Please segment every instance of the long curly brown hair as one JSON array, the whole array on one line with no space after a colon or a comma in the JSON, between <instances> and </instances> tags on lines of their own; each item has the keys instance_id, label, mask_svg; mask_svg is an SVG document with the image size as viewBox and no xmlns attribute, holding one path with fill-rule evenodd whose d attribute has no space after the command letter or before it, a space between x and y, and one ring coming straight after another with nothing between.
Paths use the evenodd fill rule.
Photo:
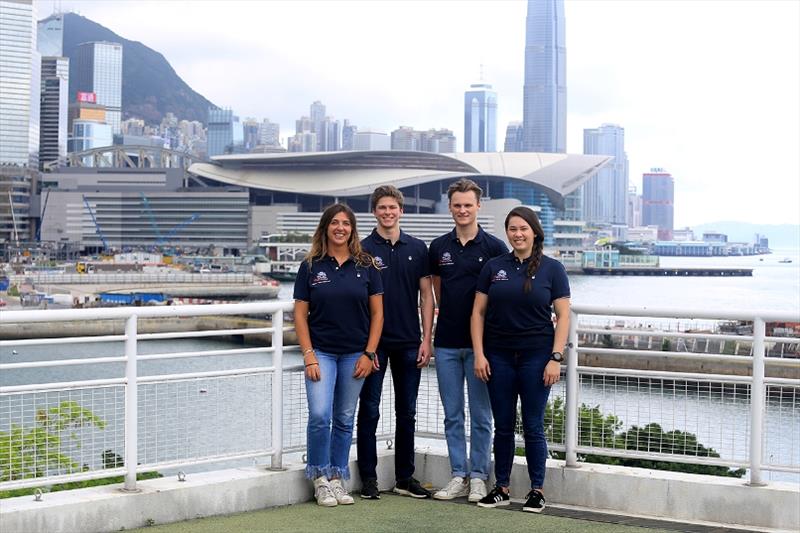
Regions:
<instances>
[{"instance_id":1,"label":"long curly brown hair","mask_svg":"<svg viewBox=\"0 0 800 533\"><path fill-rule=\"evenodd\" d=\"M539 267L543 253L544 232L541 224L536 214L532 209L523 206L519 206L512 209L506 216L504 226L507 231L510 219L515 216L523 219L531 228L534 234L534 241L531 258L528 264L526 280L524 286L524 292L530 292L532 279Z\"/></svg>"},{"instance_id":2,"label":"long curly brown hair","mask_svg":"<svg viewBox=\"0 0 800 533\"><path fill-rule=\"evenodd\" d=\"M328 243L327 230L335 216L340 213L345 213L350 223L352 231L347 243L350 255L359 266L367 266L372 264L373 260L371 256L363 250L361 244L358 234L355 214L349 206L341 203L337 203L326 208L321 217L318 225L312 238L311 248L305 259L310 265L313 261L325 258L328 254Z\"/></svg>"}]
</instances>

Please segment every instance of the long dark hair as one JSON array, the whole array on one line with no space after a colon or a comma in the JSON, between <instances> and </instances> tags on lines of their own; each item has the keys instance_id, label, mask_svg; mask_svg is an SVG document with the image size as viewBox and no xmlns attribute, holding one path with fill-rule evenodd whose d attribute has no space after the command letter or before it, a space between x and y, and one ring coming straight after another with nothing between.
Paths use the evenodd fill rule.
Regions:
<instances>
[{"instance_id":1,"label":"long dark hair","mask_svg":"<svg viewBox=\"0 0 800 533\"><path fill-rule=\"evenodd\" d=\"M538 269L543 253L544 232L541 224L536 214L532 209L523 206L519 206L512 209L505 218L504 226L507 231L510 219L515 216L523 219L531 228L534 234L534 240L531 258L528 263L526 280L524 286L524 290L526 293L530 291L532 278Z\"/></svg>"},{"instance_id":2,"label":"long dark hair","mask_svg":"<svg viewBox=\"0 0 800 533\"><path fill-rule=\"evenodd\" d=\"M358 265L363 266L369 266L372 262L372 257L363 251L358 234L355 215L350 207L341 203L337 203L326 208L321 217L312 239L311 248L305 259L311 264L313 261L325 258L328 254L328 243L327 230L335 216L340 213L345 213L349 220L352 230L347 245L350 254Z\"/></svg>"}]
</instances>

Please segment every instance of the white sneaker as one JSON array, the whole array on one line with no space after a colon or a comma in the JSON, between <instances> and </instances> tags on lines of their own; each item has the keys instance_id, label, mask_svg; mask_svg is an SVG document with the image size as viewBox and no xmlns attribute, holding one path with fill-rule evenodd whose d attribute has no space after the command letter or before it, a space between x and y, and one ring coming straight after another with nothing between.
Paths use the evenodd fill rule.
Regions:
<instances>
[{"instance_id":1,"label":"white sneaker","mask_svg":"<svg viewBox=\"0 0 800 533\"><path fill-rule=\"evenodd\" d=\"M330 507L337 506L338 502L331 488L331 486L328 480L325 476L321 476L313 480L313 483L315 491L315 498L319 506Z\"/></svg>"},{"instance_id":2,"label":"white sneaker","mask_svg":"<svg viewBox=\"0 0 800 533\"><path fill-rule=\"evenodd\" d=\"M337 503L343 505L349 505L354 503L354 499L352 497L344 487L341 480L339 478L330 480L330 488Z\"/></svg>"},{"instance_id":3,"label":"white sneaker","mask_svg":"<svg viewBox=\"0 0 800 533\"><path fill-rule=\"evenodd\" d=\"M470 483L468 501L473 503L478 502L485 497L486 497L487 493L486 485L484 481L476 478L471 478Z\"/></svg>"},{"instance_id":4,"label":"white sneaker","mask_svg":"<svg viewBox=\"0 0 800 533\"><path fill-rule=\"evenodd\" d=\"M463 477L455 476L451 480L445 487L438 491L433 496L433 498L441 500L449 500L460 497L466 496L469 492L469 486Z\"/></svg>"}]
</instances>

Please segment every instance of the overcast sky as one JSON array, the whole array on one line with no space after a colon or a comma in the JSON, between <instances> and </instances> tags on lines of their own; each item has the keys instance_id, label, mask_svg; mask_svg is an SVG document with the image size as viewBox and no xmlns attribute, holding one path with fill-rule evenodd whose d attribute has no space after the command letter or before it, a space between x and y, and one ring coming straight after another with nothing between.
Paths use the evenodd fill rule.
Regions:
<instances>
[{"instance_id":1,"label":"overcast sky","mask_svg":"<svg viewBox=\"0 0 800 533\"><path fill-rule=\"evenodd\" d=\"M568 122L568 153L582 153L582 131L609 121L625 128L631 183L641 191L641 175L652 167L663 167L675 177L675 227L725 220L800 224L800 2L796 0L636 1L566 0ZM374 1L211 1L42 0L37 4L41 19L59 5L62 11L76 11L128 39L137 40L161 53L191 87L219 106L231 107L241 117L268 118L281 124L281 137L294 134L294 119L308 114L311 101L322 100L331 116L388 133L399 126L451 128L463 147L463 91L483 73L498 93L498 149L502 149L507 123L522 118L526 2L521 0Z\"/></svg>"}]
</instances>

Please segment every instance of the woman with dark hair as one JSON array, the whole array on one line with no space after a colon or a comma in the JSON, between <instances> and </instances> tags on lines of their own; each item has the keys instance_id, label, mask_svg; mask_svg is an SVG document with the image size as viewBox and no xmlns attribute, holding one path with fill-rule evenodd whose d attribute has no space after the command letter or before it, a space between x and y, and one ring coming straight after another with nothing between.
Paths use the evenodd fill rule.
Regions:
<instances>
[{"instance_id":1,"label":"woman with dark hair","mask_svg":"<svg viewBox=\"0 0 800 533\"><path fill-rule=\"evenodd\" d=\"M306 477L313 480L318 505L331 507L340 504L353 504L354 500L343 486L342 479L350 479L349 458L356 405L364 380L373 370L373 363L383 323L382 286L380 274L369 255L362 250L356 227L356 217L348 206L336 203L324 211L314 235L310 252L299 268L294 289L294 312L296 332L304 359L309 415L307 430L307 458Z\"/></svg>"},{"instance_id":2,"label":"woman with dark hair","mask_svg":"<svg viewBox=\"0 0 800 533\"><path fill-rule=\"evenodd\" d=\"M515 449L514 434L518 396L521 402L525 450L531 487L522 510L537 513L545 508L543 486L547 453L547 445L544 432L544 413L551 386L559 381L561 364L568 334L570 289L565 269L561 263L543 255L544 231L534 211L526 207L515 207L505 218L505 231L513 252L489 260L479 275L471 320L471 333L475 358L475 375L487 383L495 424L494 444L496 487L477 504L483 508L509 505L509 484ZM554 328L552 314L556 315L556 324Z\"/></svg>"}]
</instances>

